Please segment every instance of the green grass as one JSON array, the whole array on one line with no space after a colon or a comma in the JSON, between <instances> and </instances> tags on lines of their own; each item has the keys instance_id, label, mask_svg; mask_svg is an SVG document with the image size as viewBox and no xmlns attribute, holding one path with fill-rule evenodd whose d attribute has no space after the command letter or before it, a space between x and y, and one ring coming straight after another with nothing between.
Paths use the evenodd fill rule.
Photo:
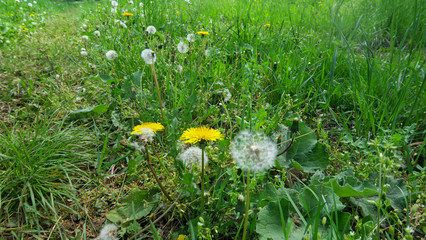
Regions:
<instances>
[{"instance_id":1,"label":"green grass","mask_svg":"<svg viewBox=\"0 0 426 240\"><path fill-rule=\"evenodd\" d=\"M248 239L299 239L303 237L329 239L418 239L425 231L424 214L419 210L424 202L425 88L424 65L425 6L419 0L387 1L239 0L195 1L120 1L115 15L110 1L88 1L76 2L42 1L29 7L27 2L0 0L0 90L0 117L3 123L0 137L5 144L0 147L0 180L2 184L0 206L6 209L0 222L8 237L36 236L79 239L95 237L105 221L118 224L121 237L159 238L176 239L181 233L188 239L232 239L244 236ZM289 151L277 159L274 168L262 173L250 174L249 186L245 185L247 175L234 165L229 149L234 135L245 129L264 132L276 142L280 152L290 145ZM224 133L224 140L206 145L210 162L204 174L184 167L178 156L187 146L177 141L185 129L203 125L215 128ZM160 122L167 128L155 136L147 154L136 136L130 136L131 129L142 122ZM147 167L145 156L149 156L157 174L173 200L177 199L174 206L163 196ZM141 58L141 51L151 48L158 57L154 65L159 88L155 84L151 67ZM249 191L248 224L244 227L245 202L240 199ZM180 41L189 45L188 53L180 53L176 47ZM110 49L119 53L116 59L108 61L105 55ZM200 182L210 192L201 198ZM158 30L150 35L145 29L152 24ZM292 122L295 117L301 119L298 132ZM186 38L191 32L197 36L190 44ZM209 35L202 37L196 31L208 31ZM135 14L125 18L124 11ZM83 47L88 55L80 55ZM68 199L76 203L70 207Z\"/></svg>"}]
</instances>

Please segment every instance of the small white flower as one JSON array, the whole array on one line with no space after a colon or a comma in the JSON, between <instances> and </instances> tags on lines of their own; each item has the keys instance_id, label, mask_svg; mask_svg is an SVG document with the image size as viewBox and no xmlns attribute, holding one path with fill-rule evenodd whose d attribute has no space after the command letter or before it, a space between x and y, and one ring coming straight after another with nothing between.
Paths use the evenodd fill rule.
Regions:
<instances>
[{"instance_id":1,"label":"small white flower","mask_svg":"<svg viewBox=\"0 0 426 240\"><path fill-rule=\"evenodd\" d=\"M89 63L89 67L92 69L95 69L96 67L96 65L91 63Z\"/></svg>"},{"instance_id":2,"label":"small white flower","mask_svg":"<svg viewBox=\"0 0 426 240\"><path fill-rule=\"evenodd\" d=\"M187 168L198 167L201 169L202 159L202 151L199 147L193 146L184 151L184 152L178 155L178 159L180 160L184 163ZM206 167L208 163L209 160L207 155L205 151L204 154L204 167Z\"/></svg>"},{"instance_id":3,"label":"small white flower","mask_svg":"<svg viewBox=\"0 0 426 240\"><path fill-rule=\"evenodd\" d=\"M184 53L188 52L189 48L188 50L188 45L183 42L179 42L178 46L177 47L177 48L180 53Z\"/></svg>"},{"instance_id":4,"label":"small white flower","mask_svg":"<svg viewBox=\"0 0 426 240\"><path fill-rule=\"evenodd\" d=\"M87 25L86 24L82 24L82 28L85 29L87 28Z\"/></svg>"},{"instance_id":5,"label":"small white flower","mask_svg":"<svg viewBox=\"0 0 426 240\"><path fill-rule=\"evenodd\" d=\"M112 50L108 51L106 54L106 58L111 61L115 59L117 56L118 58L118 55L116 51Z\"/></svg>"},{"instance_id":6,"label":"small white flower","mask_svg":"<svg viewBox=\"0 0 426 240\"><path fill-rule=\"evenodd\" d=\"M135 3L131 0L127 2L130 4L134 4Z\"/></svg>"},{"instance_id":7,"label":"small white flower","mask_svg":"<svg viewBox=\"0 0 426 240\"><path fill-rule=\"evenodd\" d=\"M86 35L82 35L81 38L84 40L88 40L90 38Z\"/></svg>"},{"instance_id":8,"label":"small white flower","mask_svg":"<svg viewBox=\"0 0 426 240\"><path fill-rule=\"evenodd\" d=\"M252 133L246 130L241 132L232 140L231 147L231 154L237 166L243 170L248 171L255 172L262 171L266 170L270 168L274 165L276 156L278 151L275 143L262 133Z\"/></svg>"},{"instance_id":9,"label":"small white flower","mask_svg":"<svg viewBox=\"0 0 426 240\"><path fill-rule=\"evenodd\" d=\"M354 231L350 231L349 235L350 234L352 236L356 235L355 234L355 232Z\"/></svg>"},{"instance_id":10,"label":"small white flower","mask_svg":"<svg viewBox=\"0 0 426 240\"><path fill-rule=\"evenodd\" d=\"M87 56L88 54L88 52L84 50L83 50L79 53L83 56Z\"/></svg>"},{"instance_id":11,"label":"small white flower","mask_svg":"<svg viewBox=\"0 0 426 240\"><path fill-rule=\"evenodd\" d=\"M410 234L414 232L414 230L411 226L407 226L405 229L406 232Z\"/></svg>"},{"instance_id":12,"label":"small white flower","mask_svg":"<svg viewBox=\"0 0 426 240\"><path fill-rule=\"evenodd\" d=\"M118 2L116 1L112 1L111 4L115 9L118 5Z\"/></svg>"},{"instance_id":13,"label":"small white flower","mask_svg":"<svg viewBox=\"0 0 426 240\"><path fill-rule=\"evenodd\" d=\"M93 34L94 35L98 37L100 36L100 31L94 31Z\"/></svg>"},{"instance_id":14,"label":"small white flower","mask_svg":"<svg viewBox=\"0 0 426 240\"><path fill-rule=\"evenodd\" d=\"M32 3L28 3L28 6L31 7L33 6Z\"/></svg>"},{"instance_id":15,"label":"small white flower","mask_svg":"<svg viewBox=\"0 0 426 240\"><path fill-rule=\"evenodd\" d=\"M37 1L33 1L34 4L37 4Z\"/></svg>"},{"instance_id":16,"label":"small white flower","mask_svg":"<svg viewBox=\"0 0 426 240\"><path fill-rule=\"evenodd\" d=\"M15 2L19 3L21 1L19 0L15 0Z\"/></svg>"},{"instance_id":17,"label":"small white flower","mask_svg":"<svg viewBox=\"0 0 426 240\"><path fill-rule=\"evenodd\" d=\"M185 0L185 2L190 3L190 0Z\"/></svg>"},{"instance_id":18,"label":"small white flower","mask_svg":"<svg viewBox=\"0 0 426 240\"><path fill-rule=\"evenodd\" d=\"M10 44L10 40L6 40L6 44Z\"/></svg>"},{"instance_id":19,"label":"small white flower","mask_svg":"<svg viewBox=\"0 0 426 240\"><path fill-rule=\"evenodd\" d=\"M111 8L111 13L116 14L117 13L117 9L115 8Z\"/></svg>"},{"instance_id":20,"label":"small white flower","mask_svg":"<svg viewBox=\"0 0 426 240\"><path fill-rule=\"evenodd\" d=\"M194 42L195 40L195 35L191 33L192 34L188 34L187 37L188 42Z\"/></svg>"},{"instance_id":21,"label":"small white flower","mask_svg":"<svg viewBox=\"0 0 426 240\"><path fill-rule=\"evenodd\" d=\"M156 32L156 28L153 26L148 26L146 30L147 32L151 34L155 34Z\"/></svg>"},{"instance_id":22,"label":"small white flower","mask_svg":"<svg viewBox=\"0 0 426 240\"><path fill-rule=\"evenodd\" d=\"M141 56L144 60L146 64L151 64L155 63L156 59L156 55L155 55L154 51L153 51L150 49L146 49L142 51Z\"/></svg>"},{"instance_id":23,"label":"small white flower","mask_svg":"<svg viewBox=\"0 0 426 240\"><path fill-rule=\"evenodd\" d=\"M100 240L119 240L118 233L118 228L116 225L112 224L106 224L102 229L99 236L95 239Z\"/></svg>"},{"instance_id":24,"label":"small white flower","mask_svg":"<svg viewBox=\"0 0 426 240\"><path fill-rule=\"evenodd\" d=\"M86 49L85 48L81 48L81 51L86 51Z\"/></svg>"}]
</instances>

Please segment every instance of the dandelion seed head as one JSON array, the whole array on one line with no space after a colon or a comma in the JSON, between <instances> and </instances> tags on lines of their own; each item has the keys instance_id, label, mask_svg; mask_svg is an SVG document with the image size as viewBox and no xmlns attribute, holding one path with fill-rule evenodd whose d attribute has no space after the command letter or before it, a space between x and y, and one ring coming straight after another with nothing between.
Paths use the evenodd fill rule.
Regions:
<instances>
[{"instance_id":1,"label":"dandelion seed head","mask_svg":"<svg viewBox=\"0 0 426 240\"><path fill-rule=\"evenodd\" d=\"M142 51L141 56L144 60L146 64L151 64L155 63L156 59L156 54L150 49L146 49Z\"/></svg>"},{"instance_id":2,"label":"dandelion seed head","mask_svg":"<svg viewBox=\"0 0 426 240\"><path fill-rule=\"evenodd\" d=\"M270 168L274 165L276 156L278 152L276 144L269 139L268 137L261 133L253 133L246 130L239 133L234 139L231 144L231 154L237 166L243 170L253 172L264 171Z\"/></svg>"},{"instance_id":3,"label":"dandelion seed head","mask_svg":"<svg viewBox=\"0 0 426 240\"><path fill-rule=\"evenodd\" d=\"M106 54L106 58L111 61L115 59L117 56L118 58L118 55L116 51L112 50L108 51Z\"/></svg>"},{"instance_id":4,"label":"dandelion seed head","mask_svg":"<svg viewBox=\"0 0 426 240\"><path fill-rule=\"evenodd\" d=\"M195 42L195 35L191 33L192 34L188 34L186 40L187 38L188 42Z\"/></svg>"},{"instance_id":5,"label":"dandelion seed head","mask_svg":"<svg viewBox=\"0 0 426 240\"><path fill-rule=\"evenodd\" d=\"M111 8L111 13L116 14L117 13L117 9L115 8Z\"/></svg>"},{"instance_id":6,"label":"dandelion seed head","mask_svg":"<svg viewBox=\"0 0 426 240\"><path fill-rule=\"evenodd\" d=\"M88 52L84 50L83 50L79 53L83 56L88 56Z\"/></svg>"},{"instance_id":7,"label":"dandelion seed head","mask_svg":"<svg viewBox=\"0 0 426 240\"><path fill-rule=\"evenodd\" d=\"M191 168L195 167L201 169L202 163L202 149L196 146L192 146L187 149L183 152L178 155L178 159L182 161L187 168ZM206 167L208 163L209 160L206 152L204 152L204 167Z\"/></svg>"},{"instance_id":8,"label":"dandelion seed head","mask_svg":"<svg viewBox=\"0 0 426 240\"><path fill-rule=\"evenodd\" d=\"M111 1L111 5L116 8L117 6L118 8L118 2L116 1Z\"/></svg>"},{"instance_id":9,"label":"dandelion seed head","mask_svg":"<svg viewBox=\"0 0 426 240\"><path fill-rule=\"evenodd\" d=\"M94 35L98 37L100 36L100 31L94 31L93 34Z\"/></svg>"},{"instance_id":10,"label":"dandelion seed head","mask_svg":"<svg viewBox=\"0 0 426 240\"><path fill-rule=\"evenodd\" d=\"M148 26L146 30L147 32L151 34L155 34L156 32L156 28L153 26Z\"/></svg>"},{"instance_id":11,"label":"dandelion seed head","mask_svg":"<svg viewBox=\"0 0 426 240\"><path fill-rule=\"evenodd\" d=\"M188 45L183 42L179 42L178 46L177 47L177 48L180 53L184 53L188 52L189 48L188 50Z\"/></svg>"},{"instance_id":12,"label":"dandelion seed head","mask_svg":"<svg viewBox=\"0 0 426 240\"><path fill-rule=\"evenodd\" d=\"M114 224L106 224L102 229L99 236L95 239L100 240L119 240L118 233L118 227Z\"/></svg>"},{"instance_id":13,"label":"dandelion seed head","mask_svg":"<svg viewBox=\"0 0 426 240\"><path fill-rule=\"evenodd\" d=\"M90 38L86 35L84 35L80 37L84 40L88 40Z\"/></svg>"},{"instance_id":14,"label":"dandelion seed head","mask_svg":"<svg viewBox=\"0 0 426 240\"><path fill-rule=\"evenodd\" d=\"M180 65L179 64L176 68L176 69L178 72L182 72L183 71L183 67Z\"/></svg>"}]
</instances>

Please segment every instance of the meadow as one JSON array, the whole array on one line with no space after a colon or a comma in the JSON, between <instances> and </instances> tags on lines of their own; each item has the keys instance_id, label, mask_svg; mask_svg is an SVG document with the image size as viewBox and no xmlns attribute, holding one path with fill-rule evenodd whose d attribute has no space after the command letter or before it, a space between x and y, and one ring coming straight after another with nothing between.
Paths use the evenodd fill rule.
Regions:
<instances>
[{"instance_id":1,"label":"meadow","mask_svg":"<svg viewBox=\"0 0 426 240\"><path fill-rule=\"evenodd\" d=\"M426 179L424 162L426 133L425 40L426 5L420 0L128 0L110 1L0 0L0 239L171 239L175 240L222 239L328 239L332 240L397 239L425 239L426 230L425 195Z\"/></svg>"}]
</instances>

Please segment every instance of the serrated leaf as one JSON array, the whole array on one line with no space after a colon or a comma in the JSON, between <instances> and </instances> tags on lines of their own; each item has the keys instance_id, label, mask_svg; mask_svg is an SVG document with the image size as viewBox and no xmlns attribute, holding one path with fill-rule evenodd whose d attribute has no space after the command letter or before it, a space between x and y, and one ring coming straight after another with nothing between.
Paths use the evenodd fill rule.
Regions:
<instances>
[{"instance_id":1,"label":"serrated leaf","mask_svg":"<svg viewBox=\"0 0 426 240\"><path fill-rule=\"evenodd\" d=\"M354 176L351 170L349 170L335 176L335 177L328 182L333 189L336 194L340 197L350 197L363 196L374 195L378 194L377 188L369 182L365 181L361 181Z\"/></svg>"},{"instance_id":2,"label":"serrated leaf","mask_svg":"<svg viewBox=\"0 0 426 240\"><path fill-rule=\"evenodd\" d=\"M288 207L289 209L289 202L283 198L279 203L276 201L272 201L266 206L259 211L258 215L258 219L256 225L256 231L259 235L259 240L278 239L285 239L283 228L283 224L285 226L286 223L282 223L280 209L279 204L281 205L282 212L284 221L287 221L289 214Z\"/></svg>"}]
</instances>

